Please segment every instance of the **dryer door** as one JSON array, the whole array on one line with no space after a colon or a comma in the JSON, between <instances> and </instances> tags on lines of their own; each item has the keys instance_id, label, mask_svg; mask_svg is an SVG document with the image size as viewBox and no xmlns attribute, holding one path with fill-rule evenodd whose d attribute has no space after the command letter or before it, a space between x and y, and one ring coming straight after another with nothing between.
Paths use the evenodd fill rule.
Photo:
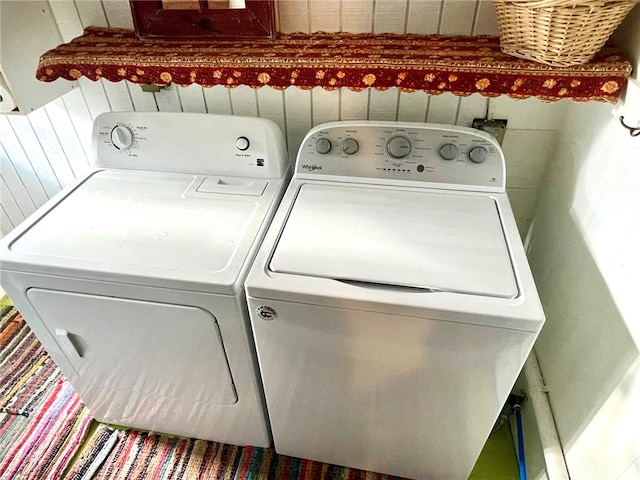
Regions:
<instances>
[{"instance_id":1,"label":"dryer door","mask_svg":"<svg viewBox=\"0 0 640 480\"><path fill-rule=\"evenodd\" d=\"M217 406L234 404L238 399L229 368L220 332L215 318L208 311L194 307L32 288L27 291L27 297L58 344L44 347L62 351L75 371L64 373L97 419L102 422L182 435L187 425L204 424L211 421L213 411Z\"/></svg>"},{"instance_id":2,"label":"dryer door","mask_svg":"<svg viewBox=\"0 0 640 480\"><path fill-rule=\"evenodd\" d=\"M501 298L516 298L519 291L496 200L490 196L477 193L406 190L355 186L304 184L300 189L269 265L270 269L275 272L339 280L349 282L478 295Z\"/></svg>"}]
</instances>

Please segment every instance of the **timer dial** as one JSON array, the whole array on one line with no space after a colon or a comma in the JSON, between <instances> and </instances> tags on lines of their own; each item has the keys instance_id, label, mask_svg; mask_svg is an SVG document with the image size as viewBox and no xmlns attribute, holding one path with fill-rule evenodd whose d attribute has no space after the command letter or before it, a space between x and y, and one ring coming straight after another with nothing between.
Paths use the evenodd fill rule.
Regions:
<instances>
[{"instance_id":1,"label":"timer dial","mask_svg":"<svg viewBox=\"0 0 640 480\"><path fill-rule=\"evenodd\" d=\"M132 146L134 139L134 135L130 128L126 126L122 125L116 125L111 131L110 137L114 147L120 150L125 150Z\"/></svg>"},{"instance_id":2,"label":"timer dial","mask_svg":"<svg viewBox=\"0 0 640 480\"><path fill-rule=\"evenodd\" d=\"M401 136L395 136L388 140L386 148L388 153L391 157L398 159L406 157L410 153L411 149L411 145L410 141L406 138Z\"/></svg>"}]
</instances>

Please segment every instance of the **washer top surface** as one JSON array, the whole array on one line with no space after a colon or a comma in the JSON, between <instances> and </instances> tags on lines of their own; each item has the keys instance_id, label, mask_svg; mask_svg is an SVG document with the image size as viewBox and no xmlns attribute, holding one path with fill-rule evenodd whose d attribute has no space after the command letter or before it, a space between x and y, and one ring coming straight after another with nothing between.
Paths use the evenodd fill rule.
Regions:
<instances>
[{"instance_id":1,"label":"washer top surface","mask_svg":"<svg viewBox=\"0 0 640 480\"><path fill-rule=\"evenodd\" d=\"M360 283L506 298L516 298L519 292L497 204L491 195L434 191L418 191L334 184L302 184L269 264L270 271Z\"/></svg>"}]
</instances>

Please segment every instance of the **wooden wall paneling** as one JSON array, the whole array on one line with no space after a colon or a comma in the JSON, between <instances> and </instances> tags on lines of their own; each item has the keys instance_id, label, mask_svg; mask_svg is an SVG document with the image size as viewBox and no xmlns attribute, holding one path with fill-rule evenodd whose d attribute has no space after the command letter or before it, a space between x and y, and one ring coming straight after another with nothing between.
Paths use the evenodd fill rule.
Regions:
<instances>
[{"instance_id":1,"label":"wooden wall paneling","mask_svg":"<svg viewBox=\"0 0 640 480\"><path fill-rule=\"evenodd\" d=\"M443 35L471 35L473 30L477 0L444 0L439 33Z\"/></svg>"},{"instance_id":2,"label":"wooden wall paneling","mask_svg":"<svg viewBox=\"0 0 640 480\"><path fill-rule=\"evenodd\" d=\"M102 81L92 81L84 77L77 80L79 84L91 116L92 120L101 113L111 111L111 109Z\"/></svg>"},{"instance_id":3,"label":"wooden wall paneling","mask_svg":"<svg viewBox=\"0 0 640 480\"><path fill-rule=\"evenodd\" d=\"M1 61L4 78L11 91L11 103L17 105L21 113L27 113L40 107L77 87L76 82L61 80L43 83L35 78L39 58L43 53L58 46L62 41L53 13L49 8L48 0L31 0L29 1L1 1L0 26Z\"/></svg>"},{"instance_id":4,"label":"wooden wall paneling","mask_svg":"<svg viewBox=\"0 0 640 480\"><path fill-rule=\"evenodd\" d=\"M259 116L273 121L278 125L286 139L287 134L284 104L284 91L273 89L269 87L263 87L256 90L256 93L258 105Z\"/></svg>"},{"instance_id":5,"label":"wooden wall paneling","mask_svg":"<svg viewBox=\"0 0 640 480\"><path fill-rule=\"evenodd\" d=\"M92 119L83 95L81 89L76 89L61 97L66 109L67 113L77 136L85 154L85 158L88 160L92 158L92 147L91 143L92 129Z\"/></svg>"},{"instance_id":6,"label":"wooden wall paneling","mask_svg":"<svg viewBox=\"0 0 640 480\"><path fill-rule=\"evenodd\" d=\"M429 107L427 115L427 122L434 123L455 124L458 114L458 110L460 102L460 98L448 92L442 93L444 94L430 96L429 103Z\"/></svg>"},{"instance_id":7,"label":"wooden wall paneling","mask_svg":"<svg viewBox=\"0 0 640 480\"><path fill-rule=\"evenodd\" d=\"M172 84L167 87L163 89L158 92L153 94L155 97L158 108L159 111L166 112L178 112L182 111L180 100L177 89L179 88L176 85Z\"/></svg>"},{"instance_id":8,"label":"wooden wall paneling","mask_svg":"<svg viewBox=\"0 0 640 480\"><path fill-rule=\"evenodd\" d=\"M288 143L289 156L292 162L295 160L299 147L305 135L312 128L311 103L311 90L303 90L296 88L288 88L284 91L286 120L286 132Z\"/></svg>"},{"instance_id":9,"label":"wooden wall paneling","mask_svg":"<svg viewBox=\"0 0 640 480\"><path fill-rule=\"evenodd\" d=\"M488 109L488 98L476 93L475 93L466 97L461 97L459 105L458 114L456 120L456 125L471 127L474 118L486 118Z\"/></svg>"},{"instance_id":10,"label":"wooden wall paneling","mask_svg":"<svg viewBox=\"0 0 640 480\"><path fill-rule=\"evenodd\" d=\"M398 113L398 121L419 122L426 122L427 114L429 103L429 96L424 92L418 91L409 93L405 92L400 92L399 96Z\"/></svg>"},{"instance_id":11,"label":"wooden wall paneling","mask_svg":"<svg viewBox=\"0 0 640 480\"><path fill-rule=\"evenodd\" d=\"M134 111L132 100L125 81L113 82L103 79L101 81L110 106L111 111Z\"/></svg>"},{"instance_id":12,"label":"wooden wall paneling","mask_svg":"<svg viewBox=\"0 0 640 480\"><path fill-rule=\"evenodd\" d=\"M88 26L105 27L109 26L101 0L75 0L76 9L83 27L84 28Z\"/></svg>"},{"instance_id":13,"label":"wooden wall paneling","mask_svg":"<svg viewBox=\"0 0 640 480\"><path fill-rule=\"evenodd\" d=\"M309 28L311 32L316 32L320 31L327 32L337 32L341 31L341 13L340 11L342 0L324 0L320 1L316 0L309 1Z\"/></svg>"},{"instance_id":14,"label":"wooden wall paneling","mask_svg":"<svg viewBox=\"0 0 640 480\"><path fill-rule=\"evenodd\" d=\"M3 197L11 195L12 203L16 204L22 218L25 218L34 212L39 205L36 205L30 195L18 172L2 145L0 145L0 170L2 173L2 178L7 191L3 193ZM1 203L5 204L4 197Z\"/></svg>"},{"instance_id":15,"label":"wooden wall paneling","mask_svg":"<svg viewBox=\"0 0 640 480\"><path fill-rule=\"evenodd\" d=\"M29 113L28 118L34 131L37 132L38 140L62 188L76 179L66 154L62 147L57 134L52 125L44 107Z\"/></svg>"},{"instance_id":16,"label":"wooden wall paneling","mask_svg":"<svg viewBox=\"0 0 640 480\"><path fill-rule=\"evenodd\" d=\"M320 87L316 87L311 90L312 106L312 117L313 125L315 126L322 123L339 120L340 116L340 108L339 95L337 91L327 91Z\"/></svg>"},{"instance_id":17,"label":"wooden wall paneling","mask_svg":"<svg viewBox=\"0 0 640 480\"><path fill-rule=\"evenodd\" d=\"M124 81L128 88L130 97L133 104L134 111L151 112L158 111L158 107L155 96L152 92L144 92L139 84L135 84Z\"/></svg>"},{"instance_id":18,"label":"wooden wall paneling","mask_svg":"<svg viewBox=\"0 0 640 480\"><path fill-rule=\"evenodd\" d=\"M278 23L280 27L280 31L284 33L292 33L297 32L310 33L309 4L309 0L278 0Z\"/></svg>"},{"instance_id":19,"label":"wooden wall paneling","mask_svg":"<svg viewBox=\"0 0 640 480\"><path fill-rule=\"evenodd\" d=\"M365 120L368 118L369 106L369 90L356 91L349 90L348 88L342 88L340 91L340 120Z\"/></svg>"},{"instance_id":20,"label":"wooden wall paneling","mask_svg":"<svg viewBox=\"0 0 640 480\"><path fill-rule=\"evenodd\" d=\"M102 6L107 19L108 23L111 28L120 28L133 29L134 27L129 0L102 0Z\"/></svg>"},{"instance_id":21,"label":"wooden wall paneling","mask_svg":"<svg viewBox=\"0 0 640 480\"><path fill-rule=\"evenodd\" d=\"M373 29L373 10L374 0L343 0L341 10L341 27L342 31L352 33L370 33Z\"/></svg>"},{"instance_id":22,"label":"wooden wall paneling","mask_svg":"<svg viewBox=\"0 0 640 480\"><path fill-rule=\"evenodd\" d=\"M215 86L202 89L203 91L208 113L231 115L232 111L230 94L229 90L223 86Z\"/></svg>"},{"instance_id":23,"label":"wooden wall paneling","mask_svg":"<svg viewBox=\"0 0 640 480\"><path fill-rule=\"evenodd\" d=\"M84 1L64 0L50 0L49 4L51 8L63 41L68 42L82 34L85 26L93 25L98 26L107 26L107 20L102 5L99 0ZM111 110L102 82L93 82L83 77L77 81L92 119L100 113Z\"/></svg>"},{"instance_id":24,"label":"wooden wall paneling","mask_svg":"<svg viewBox=\"0 0 640 480\"><path fill-rule=\"evenodd\" d=\"M15 227L9 218L1 202L0 203L0 239L7 234Z\"/></svg>"},{"instance_id":25,"label":"wooden wall paneling","mask_svg":"<svg viewBox=\"0 0 640 480\"><path fill-rule=\"evenodd\" d=\"M68 42L83 34L83 26L81 21L75 4L73 0L50 0L49 4L57 24L59 31L64 42Z\"/></svg>"},{"instance_id":26,"label":"wooden wall paneling","mask_svg":"<svg viewBox=\"0 0 640 480\"><path fill-rule=\"evenodd\" d=\"M375 4L373 28L373 33L405 33L407 17L407 0L376 0Z\"/></svg>"},{"instance_id":27,"label":"wooden wall paneling","mask_svg":"<svg viewBox=\"0 0 640 480\"><path fill-rule=\"evenodd\" d=\"M427 35L432 34L437 34L439 29L442 6L442 0L411 0L408 6L407 33Z\"/></svg>"},{"instance_id":28,"label":"wooden wall paneling","mask_svg":"<svg viewBox=\"0 0 640 480\"><path fill-rule=\"evenodd\" d=\"M368 118L375 121L376 120L395 121L397 118L397 113L399 98L399 90L396 88L390 88L386 90L379 90L371 89L370 96L369 111Z\"/></svg>"},{"instance_id":29,"label":"wooden wall paneling","mask_svg":"<svg viewBox=\"0 0 640 480\"><path fill-rule=\"evenodd\" d=\"M35 206L38 207L44 203L59 190L59 186L56 181L47 192L39 175L42 172L36 172L27 156L6 115L0 115L0 146L2 149L0 153L6 155L8 160L10 161L20 178ZM51 174L52 180L56 179Z\"/></svg>"},{"instance_id":30,"label":"wooden wall paneling","mask_svg":"<svg viewBox=\"0 0 640 480\"><path fill-rule=\"evenodd\" d=\"M76 178L86 172L89 167L88 159L82 146L62 98L59 98L43 107L45 110L70 167L74 178Z\"/></svg>"},{"instance_id":31,"label":"wooden wall paneling","mask_svg":"<svg viewBox=\"0 0 640 480\"><path fill-rule=\"evenodd\" d=\"M494 5L492 0L478 0L478 9L473 31L473 35L488 35L499 36L500 33Z\"/></svg>"},{"instance_id":32,"label":"wooden wall paneling","mask_svg":"<svg viewBox=\"0 0 640 480\"><path fill-rule=\"evenodd\" d=\"M8 119L17 140L18 144L13 146L13 151L8 152L14 161L30 164L32 169L36 174L48 198L50 198L59 192L61 188L61 184L56 176L52 167L40 144L39 138L34 131L32 126L27 116L17 115L10 115ZM8 151L7 144L3 138L3 144ZM19 150L23 150L21 155ZM33 192L31 197L34 198Z\"/></svg>"},{"instance_id":33,"label":"wooden wall paneling","mask_svg":"<svg viewBox=\"0 0 640 480\"><path fill-rule=\"evenodd\" d=\"M246 85L241 85L230 89L230 95L233 114L242 116L257 117L258 115L258 105L257 101L256 90Z\"/></svg>"},{"instance_id":34,"label":"wooden wall paneling","mask_svg":"<svg viewBox=\"0 0 640 480\"><path fill-rule=\"evenodd\" d=\"M9 187L5 182L4 175L0 179L0 204L2 207L3 214L1 227L3 235L22 222L25 218L15 200Z\"/></svg>"},{"instance_id":35,"label":"wooden wall paneling","mask_svg":"<svg viewBox=\"0 0 640 480\"><path fill-rule=\"evenodd\" d=\"M107 91L110 87L103 84L103 80L93 82L83 77L79 79L79 83L87 102L91 114L94 119L99 114L104 112L113 110ZM108 27L109 23L105 11L103 4L100 0L74 0L76 11L83 29L89 26ZM114 103L120 108L119 102L123 97L114 99Z\"/></svg>"},{"instance_id":36,"label":"wooden wall paneling","mask_svg":"<svg viewBox=\"0 0 640 480\"><path fill-rule=\"evenodd\" d=\"M185 87L177 87L176 89L180 98L180 102L182 107L182 111L185 112L206 113L207 109L202 86L193 84Z\"/></svg>"}]
</instances>

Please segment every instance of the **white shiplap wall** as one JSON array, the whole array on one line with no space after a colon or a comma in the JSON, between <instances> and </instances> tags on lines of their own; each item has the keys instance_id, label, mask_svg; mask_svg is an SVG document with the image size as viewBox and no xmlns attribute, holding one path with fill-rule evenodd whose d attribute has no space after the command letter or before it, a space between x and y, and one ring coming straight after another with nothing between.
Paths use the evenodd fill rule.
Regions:
<instances>
[{"instance_id":1,"label":"white shiplap wall","mask_svg":"<svg viewBox=\"0 0 640 480\"><path fill-rule=\"evenodd\" d=\"M157 93L143 93L139 86L123 82L114 83L104 80L93 82L83 78L79 82L79 88L28 115L0 115L0 146L1 168L0 195L0 233L7 233L61 189L88 168L92 119L104 111L188 111L265 117L275 121L285 134L292 159L304 135L312 126L326 121L354 119L395 120L456 124L470 126L473 117L493 116L510 120L504 146L508 159L508 190L521 231L525 232L547 162L566 108L565 103L545 104L536 100L519 101L503 98L489 100L477 94L460 98L448 93L431 97L421 92L403 93L396 89L353 92L345 89L337 91L288 89L283 92L264 87L257 90L246 87L231 88L172 87ZM277 0L277 22L281 32L345 31L462 35L499 34L491 0ZM81 34L85 26L133 28L128 0L48 0L63 40L68 41Z\"/></svg>"}]
</instances>

